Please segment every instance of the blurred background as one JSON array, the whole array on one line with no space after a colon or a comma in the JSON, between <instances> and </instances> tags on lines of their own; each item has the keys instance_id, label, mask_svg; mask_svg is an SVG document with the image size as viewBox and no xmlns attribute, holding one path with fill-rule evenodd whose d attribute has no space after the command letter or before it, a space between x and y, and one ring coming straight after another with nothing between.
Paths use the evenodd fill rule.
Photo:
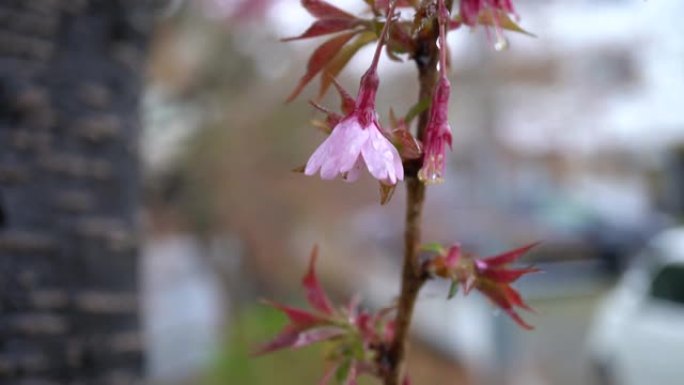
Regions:
<instances>
[{"instance_id":1,"label":"blurred background","mask_svg":"<svg viewBox=\"0 0 684 385\"><path fill-rule=\"evenodd\" d=\"M521 25L538 37L508 33L509 49L496 51L484 30L457 30L449 35L452 83L450 122L455 136L445 183L428 189L423 241L461 244L483 256L539 240L543 242L523 262L537 264L545 273L524 278L518 287L536 311L522 316L537 328L532 333L520 329L481 297L446 299L447 286L430 283L422 292L413 330L409 367L415 384L479 384L539 385L606 384L680 384L684 377L684 234L675 229L684 216L684 3L678 0L516 0ZM130 220L139 227L94 226L104 233L135 231L140 236L139 262L127 280L137 281L142 332L131 338L144 357L144 374L153 384L315 384L323 374L320 349L314 347L252 359L252 348L274 334L286 321L279 313L265 307L258 300L265 297L291 304L302 304L303 296L299 286L311 247L320 244L319 276L327 290L339 301L358 293L368 308L378 308L392 301L399 291L400 259L402 254L404 188L398 188L390 204L380 207L377 185L367 175L354 184L326 182L290 171L302 165L325 136L309 123L320 116L306 101L316 96L318 79L297 100L285 105L286 98L302 75L310 52L321 40L281 43L278 39L302 33L312 20L295 0L168 0L155 7L144 58L136 70L144 75L140 84L141 176L133 182L142 191L142 210ZM381 60L378 111L386 123L390 107L401 114L416 102L418 87L414 65ZM341 74L340 82L354 94L372 49L366 46ZM349 12L363 12L365 4L360 0L332 1ZM624 352L648 351L660 364L646 364ZM627 346L618 342L644 335L644 343ZM107 308L121 303L111 298L94 302ZM654 236L661 235L652 252L642 252ZM37 325L57 327L51 318L38 318ZM22 346L0 341L4 353ZM5 373L15 373L23 366L5 364ZM324 105L337 106L335 94L322 100ZM10 353L0 356L0 377L4 362L12 362ZM8 212L19 201L4 197ZM16 317L6 302L1 311ZM2 248L17 237L0 239ZM122 60L136 60L123 49Z\"/></svg>"}]
</instances>

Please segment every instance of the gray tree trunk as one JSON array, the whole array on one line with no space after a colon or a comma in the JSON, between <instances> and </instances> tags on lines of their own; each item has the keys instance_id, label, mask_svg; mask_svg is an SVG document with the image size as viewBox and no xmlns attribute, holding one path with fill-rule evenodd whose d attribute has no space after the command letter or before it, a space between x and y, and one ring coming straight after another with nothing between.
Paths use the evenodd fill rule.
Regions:
<instances>
[{"instance_id":1,"label":"gray tree trunk","mask_svg":"<svg viewBox=\"0 0 684 385\"><path fill-rule=\"evenodd\" d=\"M137 292L137 218L140 201L137 146L139 127L137 111L141 85L143 59L150 27L146 0L0 0L0 384L130 384L138 381L142 367Z\"/></svg>"}]
</instances>

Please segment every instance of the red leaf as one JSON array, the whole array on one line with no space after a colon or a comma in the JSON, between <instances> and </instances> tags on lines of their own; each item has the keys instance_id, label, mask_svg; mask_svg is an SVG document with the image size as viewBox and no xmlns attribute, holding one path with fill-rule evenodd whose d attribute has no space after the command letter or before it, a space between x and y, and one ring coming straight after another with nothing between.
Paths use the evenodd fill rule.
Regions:
<instances>
[{"instance_id":1,"label":"red leaf","mask_svg":"<svg viewBox=\"0 0 684 385\"><path fill-rule=\"evenodd\" d=\"M514 309L514 305L519 306L527 310L532 310L522 299L517 291L508 285L498 285L490 281L478 281L476 284L477 289L480 291L505 312L520 326L528 330L534 329L531 325L527 324Z\"/></svg>"},{"instance_id":2,"label":"red leaf","mask_svg":"<svg viewBox=\"0 0 684 385\"><path fill-rule=\"evenodd\" d=\"M258 348L251 354L256 355L261 355L269 353L278 350L286 348L292 345L296 340L300 332L298 329L287 328L271 340Z\"/></svg>"},{"instance_id":3,"label":"red leaf","mask_svg":"<svg viewBox=\"0 0 684 385\"><path fill-rule=\"evenodd\" d=\"M529 250L535 246L539 244L539 242L536 242L495 256L482 259L489 266L496 266L508 264L513 262L516 260Z\"/></svg>"},{"instance_id":4,"label":"red leaf","mask_svg":"<svg viewBox=\"0 0 684 385\"><path fill-rule=\"evenodd\" d=\"M315 37L335 33L354 28L358 24L358 20L348 19L341 19L324 19L315 21L305 32L298 36L281 39L284 42Z\"/></svg>"},{"instance_id":5,"label":"red leaf","mask_svg":"<svg viewBox=\"0 0 684 385\"><path fill-rule=\"evenodd\" d=\"M289 102L296 98L303 89L323 68L327 64L334 58L336 54L357 32L348 32L332 38L323 43L314 51L309 60L307 66L307 70L304 76L300 79L299 83L295 89L286 100Z\"/></svg>"},{"instance_id":6,"label":"red leaf","mask_svg":"<svg viewBox=\"0 0 684 385\"><path fill-rule=\"evenodd\" d=\"M376 0L375 3L376 7L382 9L388 9L390 0ZM413 5L411 1L409 0L397 0L396 8L397 7L412 7Z\"/></svg>"},{"instance_id":7,"label":"red leaf","mask_svg":"<svg viewBox=\"0 0 684 385\"><path fill-rule=\"evenodd\" d=\"M527 330L534 330L533 326L525 322L515 310L511 309L504 309L504 310L518 325Z\"/></svg>"},{"instance_id":8,"label":"red leaf","mask_svg":"<svg viewBox=\"0 0 684 385\"><path fill-rule=\"evenodd\" d=\"M302 284L306 290L307 300L312 307L317 310L329 315L333 313L333 308L329 299L318 281L315 271L315 265L318 255L318 247L316 244L312 250L310 258L309 268L307 273L302 280Z\"/></svg>"},{"instance_id":9,"label":"red leaf","mask_svg":"<svg viewBox=\"0 0 684 385\"><path fill-rule=\"evenodd\" d=\"M297 338L291 346L293 348L298 348L310 345L319 342L331 339L345 334L346 332L344 330L334 327L326 327L322 328L318 328L300 332Z\"/></svg>"},{"instance_id":10,"label":"red leaf","mask_svg":"<svg viewBox=\"0 0 684 385\"><path fill-rule=\"evenodd\" d=\"M256 355L261 355L282 349L291 348L300 348L322 341L337 337L346 333L344 330L338 328L330 327L319 328L308 330L303 330L296 328L288 327L270 341L258 348L253 354Z\"/></svg>"},{"instance_id":11,"label":"red leaf","mask_svg":"<svg viewBox=\"0 0 684 385\"><path fill-rule=\"evenodd\" d=\"M319 93L319 98L323 97L332 82L358 51L364 46L377 38L374 32L370 32L361 32L355 40L341 49L339 53L335 54L333 59L328 61L323 71Z\"/></svg>"},{"instance_id":12,"label":"red leaf","mask_svg":"<svg viewBox=\"0 0 684 385\"><path fill-rule=\"evenodd\" d=\"M507 298L511 304L522 308L529 311L534 312L534 311L530 306L526 304L517 290L515 290L512 286L507 285L502 288Z\"/></svg>"},{"instance_id":13,"label":"red leaf","mask_svg":"<svg viewBox=\"0 0 684 385\"><path fill-rule=\"evenodd\" d=\"M525 274L538 272L541 270L537 268L529 267L531 268L517 269L486 269L480 272L480 275L484 278L492 280L498 283L503 283L507 284L511 283L515 281Z\"/></svg>"},{"instance_id":14,"label":"red leaf","mask_svg":"<svg viewBox=\"0 0 684 385\"><path fill-rule=\"evenodd\" d=\"M301 0L302 6L313 16L319 19L333 18L356 19L354 16L336 7L325 1L321 0Z\"/></svg>"},{"instance_id":15,"label":"red leaf","mask_svg":"<svg viewBox=\"0 0 684 385\"><path fill-rule=\"evenodd\" d=\"M294 325L301 329L303 327L310 326L324 321L324 318L307 311L290 307L266 300L267 301L263 301L268 305L273 307L285 313L286 315Z\"/></svg>"},{"instance_id":16,"label":"red leaf","mask_svg":"<svg viewBox=\"0 0 684 385\"><path fill-rule=\"evenodd\" d=\"M356 105L356 101L337 81L334 77L331 79L335 87L340 95L341 101L341 108L344 114L349 114L354 111Z\"/></svg>"}]
</instances>

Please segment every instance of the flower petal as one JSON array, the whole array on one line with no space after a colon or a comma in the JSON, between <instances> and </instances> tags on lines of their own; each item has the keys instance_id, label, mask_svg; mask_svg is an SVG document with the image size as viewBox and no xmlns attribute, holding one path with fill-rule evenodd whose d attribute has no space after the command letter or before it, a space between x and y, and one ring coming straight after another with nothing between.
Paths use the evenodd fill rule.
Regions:
<instances>
[{"instance_id":1,"label":"flower petal","mask_svg":"<svg viewBox=\"0 0 684 385\"><path fill-rule=\"evenodd\" d=\"M371 175L377 179L388 184L396 184L397 180L403 180L403 166L398 152L392 143L382 135L376 122L366 128L370 135L369 139L362 148L361 154Z\"/></svg>"},{"instance_id":2,"label":"flower petal","mask_svg":"<svg viewBox=\"0 0 684 385\"><path fill-rule=\"evenodd\" d=\"M354 115L351 115L340 122L333 130L331 134L316 150L312 155L307 163L305 170L305 175L314 175L320 168L321 178L327 180L335 178L338 174L347 172L351 170L357 161L363 145L368 139L369 133L361 127Z\"/></svg>"},{"instance_id":3,"label":"flower petal","mask_svg":"<svg viewBox=\"0 0 684 385\"><path fill-rule=\"evenodd\" d=\"M345 180L347 182L355 182L359 178L361 171L361 170L364 166L364 162L362 157L358 157L356 162L354 166L346 173Z\"/></svg>"}]
</instances>

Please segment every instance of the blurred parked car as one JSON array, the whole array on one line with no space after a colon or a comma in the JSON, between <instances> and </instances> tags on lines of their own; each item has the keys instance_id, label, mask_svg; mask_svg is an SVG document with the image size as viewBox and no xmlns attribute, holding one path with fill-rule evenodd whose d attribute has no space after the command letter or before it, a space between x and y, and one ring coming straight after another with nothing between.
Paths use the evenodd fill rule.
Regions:
<instances>
[{"instance_id":1,"label":"blurred parked car","mask_svg":"<svg viewBox=\"0 0 684 385\"><path fill-rule=\"evenodd\" d=\"M652 240L647 247L634 261L617 285L600 306L590 332L587 346L590 359L596 371L600 385L680 385L684 383L684 227L663 232Z\"/></svg>"}]
</instances>

